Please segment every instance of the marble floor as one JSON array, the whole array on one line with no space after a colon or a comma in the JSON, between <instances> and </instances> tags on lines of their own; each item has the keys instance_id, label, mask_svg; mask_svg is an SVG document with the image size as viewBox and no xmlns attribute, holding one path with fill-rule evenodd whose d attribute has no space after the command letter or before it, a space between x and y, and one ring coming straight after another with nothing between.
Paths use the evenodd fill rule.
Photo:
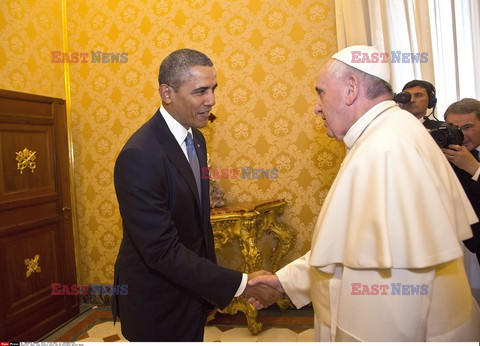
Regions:
<instances>
[{"instance_id":1,"label":"marble floor","mask_svg":"<svg viewBox=\"0 0 480 346\"><path fill-rule=\"evenodd\" d=\"M240 313L233 316L219 315L205 327L204 341L209 342L314 342L313 317L313 312L310 308L302 311L282 311L276 310L262 311L257 320L264 324L262 331L257 335L252 335L246 326L245 317ZM113 324L109 307L101 306L83 307L83 312L76 318L42 339L41 341L60 342L72 341L81 342L126 342L127 340L122 336L120 323Z\"/></svg>"},{"instance_id":2,"label":"marble floor","mask_svg":"<svg viewBox=\"0 0 480 346\"><path fill-rule=\"evenodd\" d=\"M234 327L228 330L224 331L215 326L206 326L204 340L206 342L314 342L314 336L313 329L308 329L300 333L297 333L287 328L272 328L263 331L256 336L252 335L246 327ZM83 335L76 340L76 342L126 342L121 333L120 323L116 323L114 326L112 321L98 323L90 329Z\"/></svg>"},{"instance_id":3,"label":"marble floor","mask_svg":"<svg viewBox=\"0 0 480 346\"><path fill-rule=\"evenodd\" d=\"M245 317L240 312L233 316L218 314L205 328L205 335L204 340L208 342L314 342L313 317L313 311L310 307L299 310L294 309L285 311L270 308L260 311L257 320L263 324L263 330L257 335L252 335L247 327ZM120 322L113 325L111 312L109 306L99 306L84 304L81 308L81 314L77 317L38 341L63 342L73 341L80 342L126 342L121 333ZM480 289L473 289L472 293L480 304Z\"/></svg>"}]
</instances>

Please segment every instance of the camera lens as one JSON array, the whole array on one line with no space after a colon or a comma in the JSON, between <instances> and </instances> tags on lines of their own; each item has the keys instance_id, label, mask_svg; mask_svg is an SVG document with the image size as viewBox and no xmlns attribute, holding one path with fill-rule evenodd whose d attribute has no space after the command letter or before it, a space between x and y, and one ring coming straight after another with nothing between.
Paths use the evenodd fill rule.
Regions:
<instances>
[{"instance_id":1,"label":"camera lens","mask_svg":"<svg viewBox=\"0 0 480 346\"><path fill-rule=\"evenodd\" d=\"M453 144L462 145L464 137L462 131L457 127L446 123L442 123L438 128L432 130L430 133L439 147L442 148L448 148L449 145Z\"/></svg>"},{"instance_id":2,"label":"camera lens","mask_svg":"<svg viewBox=\"0 0 480 346\"><path fill-rule=\"evenodd\" d=\"M440 148L444 148L448 147L448 135L446 132L439 129L435 129L437 130L434 130L430 133L433 138L437 144Z\"/></svg>"},{"instance_id":3,"label":"camera lens","mask_svg":"<svg viewBox=\"0 0 480 346\"><path fill-rule=\"evenodd\" d=\"M410 102L411 98L411 94L407 92L401 92L397 94L396 93L393 100L398 103L402 103L402 104Z\"/></svg>"}]
</instances>

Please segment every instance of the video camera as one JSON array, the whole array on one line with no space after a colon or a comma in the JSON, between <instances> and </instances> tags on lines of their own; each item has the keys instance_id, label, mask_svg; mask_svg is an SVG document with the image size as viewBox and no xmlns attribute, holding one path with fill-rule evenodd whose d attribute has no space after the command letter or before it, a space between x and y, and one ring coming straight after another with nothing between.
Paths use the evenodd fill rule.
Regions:
<instances>
[{"instance_id":1,"label":"video camera","mask_svg":"<svg viewBox=\"0 0 480 346\"><path fill-rule=\"evenodd\" d=\"M406 103L410 102L411 98L412 95L408 92L406 92L402 91L402 92L395 94L393 100L397 103L405 104Z\"/></svg>"},{"instance_id":2,"label":"video camera","mask_svg":"<svg viewBox=\"0 0 480 346\"><path fill-rule=\"evenodd\" d=\"M445 122L440 124L437 128L432 129L430 133L433 138L440 148L448 148L449 145L454 144L458 145L462 145L464 137L462 132L459 128Z\"/></svg>"}]
</instances>

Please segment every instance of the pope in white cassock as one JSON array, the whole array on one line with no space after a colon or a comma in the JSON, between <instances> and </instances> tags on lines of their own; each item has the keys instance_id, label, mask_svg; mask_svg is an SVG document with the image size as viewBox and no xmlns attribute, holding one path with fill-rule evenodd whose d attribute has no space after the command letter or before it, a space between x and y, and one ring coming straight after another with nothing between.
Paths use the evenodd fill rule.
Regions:
<instances>
[{"instance_id":1,"label":"pope in white cassock","mask_svg":"<svg viewBox=\"0 0 480 346\"><path fill-rule=\"evenodd\" d=\"M319 100L314 111L322 116L329 136L345 142L348 152L324 203L316 224L310 251L272 275L256 277L249 284L265 283L285 292L297 308L313 303L315 314L315 335L317 341L480 341L480 310L470 291L462 260L460 241L472 237L470 225L478 221L463 189L441 150L421 123L392 101L389 65L378 58L380 52L371 46L352 46L344 49L334 55L320 71L316 85ZM260 303L250 300L255 305L261 307Z\"/></svg>"}]
</instances>

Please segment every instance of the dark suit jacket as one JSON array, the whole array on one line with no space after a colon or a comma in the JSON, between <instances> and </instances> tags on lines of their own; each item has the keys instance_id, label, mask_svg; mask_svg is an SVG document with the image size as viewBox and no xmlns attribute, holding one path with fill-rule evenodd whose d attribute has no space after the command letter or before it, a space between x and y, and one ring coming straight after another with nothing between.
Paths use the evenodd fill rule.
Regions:
<instances>
[{"instance_id":1,"label":"dark suit jacket","mask_svg":"<svg viewBox=\"0 0 480 346\"><path fill-rule=\"evenodd\" d=\"M472 177L470 174L452 164L452 166L462 186L475 211L478 218L480 219L480 181L475 181L471 179ZM473 238L464 241L465 246L471 251L475 253L480 265L480 223L472 225ZM479 160L474 150L471 154Z\"/></svg>"},{"instance_id":2,"label":"dark suit jacket","mask_svg":"<svg viewBox=\"0 0 480 346\"><path fill-rule=\"evenodd\" d=\"M229 304L240 284L243 273L216 266L213 235L210 223L209 190L209 179L201 179L202 200L201 207L194 177L188 161L159 111L155 115L131 136L121 151L116 161L114 172L114 183L123 224L123 238L115 265L115 285L128 285L128 295L116 295L111 308L115 319L119 315L124 337L131 341L202 341L207 308L214 304L221 308ZM194 142L201 167L207 167L205 139L199 130L193 129Z\"/></svg>"}]
</instances>

